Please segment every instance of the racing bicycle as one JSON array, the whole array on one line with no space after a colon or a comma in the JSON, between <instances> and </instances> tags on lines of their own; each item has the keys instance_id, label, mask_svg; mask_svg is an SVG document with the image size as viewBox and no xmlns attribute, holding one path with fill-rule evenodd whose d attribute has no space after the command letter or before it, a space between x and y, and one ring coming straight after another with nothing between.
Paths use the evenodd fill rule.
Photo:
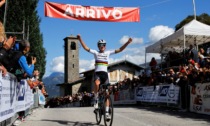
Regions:
<instances>
[{"instance_id":1,"label":"racing bicycle","mask_svg":"<svg viewBox=\"0 0 210 126\"><path fill-rule=\"evenodd\" d=\"M104 122L105 126L111 126L113 122L114 110L112 100L110 96L110 95L112 92L112 88L110 88L110 86L114 86L109 83L107 84L100 84L99 89L99 96L98 105L98 109L95 110L95 113L97 125L99 125L102 119L102 116L104 116ZM107 100L109 104L109 111L108 111L110 118L108 119L106 115L106 104Z\"/></svg>"}]
</instances>

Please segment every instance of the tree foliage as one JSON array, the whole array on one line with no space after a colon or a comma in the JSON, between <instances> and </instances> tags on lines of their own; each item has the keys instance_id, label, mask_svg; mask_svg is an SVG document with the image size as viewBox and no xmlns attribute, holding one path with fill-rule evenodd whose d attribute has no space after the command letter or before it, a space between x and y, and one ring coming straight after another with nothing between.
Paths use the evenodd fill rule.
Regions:
<instances>
[{"instance_id":1,"label":"tree foliage","mask_svg":"<svg viewBox=\"0 0 210 126\"><path fill-rule=\"evenodd\" d=\"M175 26L175 31L179 30L181 28L186 24L193 20L195 18L193 17L195 16L192 15L188 16L178 24ZM204 13L199 16L196 16L196 20L208 25L210 25L210 16L208 14Z\"/></svg>"},{"instance_id":2,"label":"tree foliage","mask_svg":"<svg viewBox=\"0 0 210 126\"><path fill-rule=\"evenodd\" d=\"M6 20L5 31L7 32L16 32L15 34L9 33L6 35L9 36L16 36L18 40L27 39L30 43L31 47L30 52L30 56L36 56L37 60L36 64L35 65L35 69L37 69L40 71L41 77L42 78L45 72L46 58L46 54L47 54L45 49L43 46L43 36L41 32L40 31L40 25L41 19L39 18L37 10L38 0L7 0L8 4L6 14ZM6 5L2 6L0 11L1 17L1 21L3 21L4 14L5 10L5 6ZM25 34L20 34L20 33L24 33Z\"/></svg>"}]
</instances>

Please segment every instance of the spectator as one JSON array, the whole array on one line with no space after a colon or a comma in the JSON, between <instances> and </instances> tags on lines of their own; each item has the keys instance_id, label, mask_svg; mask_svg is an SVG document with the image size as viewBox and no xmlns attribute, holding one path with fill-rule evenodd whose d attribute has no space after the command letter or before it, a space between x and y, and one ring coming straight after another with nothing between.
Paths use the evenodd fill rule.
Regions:
<instances>
[{"instance_id":1,"label":"spectator","mask_svg":"<svg viewBox=\"0 0 210 126\"><path fill-rule=\"evenodd\" d=\"M1 64L0 65L0 71L2 71L2 74L4 77L7 73L7 71L5 67Z\"/></svg>"},{"instance_id":2,"label":"spectator","mask_svg":"<svg viewBox=\"0 0 210 126\"><path fill-rule=\"evenodd\" d=\"M32 88L36 87L40 85L44 85L42 84L44 83L38 80L39 78L39 71L38 70L34 70L33 73L33 77L27 80L28 83L31 89L34 89Z\"/></svg>"},{"instance_id":3,"label":"spectator","mask_svg":"<svg viewBox=\"0 0 210 126\"><path fill-rule=\"evenodd\" d=\"M89 98L88 93L84 92L84 95L82 99L83 99L83 106L89 106Z\"/></svg>"},{"instance_id":4,"label":"spectator","mask_svg":"<svg viewBox=\"0 0 210 126\"><path fill-rule=\"evenodd\" d=\"M19 51L18 51L14 53L12 59L11 58L10 72L17 76L18 81L20 81L20 79L25 78L28 76L29 77L33 77L34 65L36 62L36 57L32 57L31 61L31 65L29 67L27 60L26 61L26 56L30 50L30 43L26 40L22 40L19 44Z\"/></svg>"},{"instance_id":5,"label":"spectator","mask_svg":"<svg viewBox=\"0 0 210 126\"><path fill-rule=\"evenodd\" d=\"M3 24L0 22L0 69L2 72L3 76L5 76L7 72L7 69L6 69L10 61L9 62L9 57L8 50L11 49L12 46L15 40L15 38L11 37L7 40L6 39L6 35L5 33ZM1 0L0 4L2 2Z\"/></svg>"},{"instance_id":6,"label":"spectator","mask_svg":"<svg viewBox=\"0 0 210 126\"><path fill-rule=\"evenodd\" d=\"M46 97L48 97L48 95L45 87L43 83L41 83L41 87L42 85L41 90L42 94Z\"/></svg>"},{"instance_id":7,"label":"spectator","mask_svg":"<svg viewBox=\"0 0 210 126\"><path fill-rule=\"evenodd\" d=\"M4 40L4 41L1 48L0 49L0 64L1 62L3 66L7 69L9 68L10 64L10 51L12 47L14 44L16 38L14 37L9 36L11 37L7 40Z\"/></svg>"},{"instance_id":8,"label":"spectator","mask_svg":"<svg viewBox=\"0 0 210 126\"><path fill-rule=\"evenodd\" d=\"M183 73L181 74L186 75L189 73L187 73L187 69L188 67L187 66L182 64L182 65L179 66L179 73Z\"/></svg>"},{"instance_id":9,"label":"spectator","mask_svg":"<svg viewBox=\"0 0 210 126\"><path fill-rule=\"evenodd\" d=\"M149 64L151 68L152 73L156 68L157 64L157 62L154 57L153 57L150 62Z\"/></svg>"},{"instance_id":10,"label":"spectator","mask_svg":"<svg viewBox=\"0 0 210 126\"><path fill-rule=\"evenodd\" d=\"M80 105L81 108L83 105L83 99L81 94L79 94L78 97Z\"/></svg>"},{"instance_id":11,"label":"spectator","mask_svg":"<svg viewBox=\"0 0 210 126\"><path fill-rule=\"evenodd\" d=\"M6 1L7 0L1 0L0 3L0 7L4 5Z\"/></svg>"},{"instance_id":12,"label":"spectator","mask_svg":"<svg viewBox=\"0 0 210 126\"><path fill-rule=\"evenodd\" d=\"M5 30L3 25L1 21L0 22L0 42L2 42L2 45L6 37Z\"/></svg>"},{"instance_id":13,"label":"spectator","mask_svg":"<svg viewBox=\"0 0 210 126\"><path fill-rule=\"evenodd\" d=\"M198 56L199 62L198 62L201 68L203 68L205 65L205 55L206 57L205 52L203 48L200 48L198 54Z\"/></svg>"},{"instance_id":14,"label":"spectator","mask_svg":"<svg viewBox=\"0 0 210 126\"><path fill-rule=\"evenodd\" d=\"M179 79L180 79L177 84L178 84L179 88L180 86L181 98L180 96L181 100L181 105L182 109L180 110L184 111L187 111L187 106L188 108L187 103L188 105L187 101L188 103L187 96L188 98L187 93L188 84L188 80L187 76L181 73L179 75Z\"/></svg>"},{"instance_id":15,"label":"spectator","mask_svg":"<svg viewBox=\"0 0 210 126\"><path fill-rule=\"evenodd\" d=\"M157 89L156 88L157 82L157 76L155 72L153 73L151 73L150 80L151 81L149 81L151 86L154 86L153 90Z\"/></svg>"},{"instance_id":16,"label":"spectator","mask_svg":"<svg viewBox=\"0 0 210 126\"><path fill-rule=\"evenodd\" d=\"M198 62L198 51L195 49L194 49L193 45L190 45L188 52L189 59L191 59L192 58L197 64Z\"/></svg>"},{"instance_id":17,"label":"spectator","mask_svg":"<svg viewBox=\"0 0 210 126\"><path fill-rule=\"evenodd\" d=\"M175 73L173 69L171 68L170 67L169 72L170 76L174 77Z\"/></svg>"},{"instance_id":18,"label":"spectator","mask_svg":"<svg viewBox=\"0 0 210 126\"><path fill-rule=\"evenodd\" d=\"M69 102L72 103L73 101L71 94L69 97Z\"/></svg>"},{"instance_id":19,"label":"spectator","mask_svg":"<svg viewBox=\"0 0 210 126\"><path fill-rule=\"evenodd\" d=\"M126 74L123 81L122 80L122 85L123 87L122 88L126 90L127 89L129 88L129 82L130 84L129 79Z\"/></svg>"}]
</instances>

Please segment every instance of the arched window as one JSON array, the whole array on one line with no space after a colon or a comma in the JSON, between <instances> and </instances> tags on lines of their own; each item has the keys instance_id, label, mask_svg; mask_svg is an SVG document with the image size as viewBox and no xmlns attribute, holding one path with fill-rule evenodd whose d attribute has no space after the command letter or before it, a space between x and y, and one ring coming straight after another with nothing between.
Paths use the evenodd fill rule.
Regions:
<instances>
[{"instance_id":1,"label":"arched window","mask_svg":"<svg viewBox=\"0 0 210 126\"><path fill-rule=\"evenodd\" d=\"M76 50L76 43L75 42L71 42L70 49L72 50Z\"/></svg>"}]
</instances>

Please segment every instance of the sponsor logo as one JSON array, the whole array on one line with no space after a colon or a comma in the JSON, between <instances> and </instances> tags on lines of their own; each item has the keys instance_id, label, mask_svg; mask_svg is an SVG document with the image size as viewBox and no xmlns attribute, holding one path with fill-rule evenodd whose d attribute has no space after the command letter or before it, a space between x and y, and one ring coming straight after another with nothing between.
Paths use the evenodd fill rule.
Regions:
<instances>
[{"instance_id":1,"label":"sponsor logo","mask_svg":"<svg viewBox=\"0 0 210 126\"><path fill-rule=\"evenodd\" d=\"M204 89L204 91L210 91L210 85L206 85Z\"/></svg>"},{"instance_id":2,"label":"sponsor logo","mask_svg":"<svg viewBox=\"0 0 210 126\"><path fill-rule=\"evenodd\" d=\"M10 109L0 112L0 115L1 117L9 114L14 113L14 109Z\"/></svg>"},{"instance_id":3,"label":"sponsor logo","mask_svg":"<svg viewBox=\"0 0 210 126\"><path fill-rule=\"evenodd\" d=\"M141 87L137 88L136 92L138 93L135 95L139 96L142 96L143 94L143 88L139 88Z\"/></svg>"},{"instance_id":4,"label":"sponsor logo","mask_svg":"<svg viewBox=\"0 0 210 126\"><path fill-rule=\"evenodd\" d=\"M175 96L175 89L170 89L169 87L168 94L169 98L174 98Z\"/></svg>"},{"instance_id":5,"label":"sponsor logo","mask_svg":"<svg viewBox=\"0 0 210 126\"><path fill-rule=\"evenodd\" d=\"M167 96L168 90L169 90L169 86L162 86L162 87L159 92L159 96Z\"/></svg>"},{"instance_id":6,"label":"sponsor logo","mask_svg":"<svg viewBox=\"0 0 210 126\"><path fill-rule=\"evenodd\" d=\"M202 111L202 106L198 105L193 105L193 110L196 111Z\"/></svg>"},{"instance_id":7,"label":"sponsor logo","mask_svg":"<svg viewBox=\"0 0 210 126\"><path fill-rule=\"evenodd\" d=\"M25 92L25 81L23 81L21 80L17 85L16 95L17 97L16 96L17 101L23 101L24 100Z\"/></svg>"},{"instance_id":8,"label":"sponsor logo","mask_svg":"<svg viewBox=\"0 0 210 126\"><path fill-rule=\"evenodd\" d=\"M15 100L16 84L18 82L13 79L11 80L10 81L10 106L12 106Z\"/></svg>"},{"instance_id":9,"label":"sponsor logo","mask_svg":"<svg viewBox=\"0 0 210 126\"><path fill-rule=\"evenodd\" d=\"M146 99L147 94L146 90L145 92L144 90L142 95L144 100Z\"/></svg>"},{"instance_id":10,"label":"sponsor logo","mask_svg":"<svg viewBox=\"0 0 210 126\"><path fill-rule=\"evenodd\" d=\"M210 94L205 94L204 93L203 98L210 98Z\"/></svg>"},{"instance_id":11,"label":"sponsor logo","mask_svg":"<svg viewBox=\"0 0 210 126\"><path fill-rule=\"evenodd\" d=\"M45 97L42 95L39 96L41 102L45 102Z\"/></svg>"}]
</instances>

